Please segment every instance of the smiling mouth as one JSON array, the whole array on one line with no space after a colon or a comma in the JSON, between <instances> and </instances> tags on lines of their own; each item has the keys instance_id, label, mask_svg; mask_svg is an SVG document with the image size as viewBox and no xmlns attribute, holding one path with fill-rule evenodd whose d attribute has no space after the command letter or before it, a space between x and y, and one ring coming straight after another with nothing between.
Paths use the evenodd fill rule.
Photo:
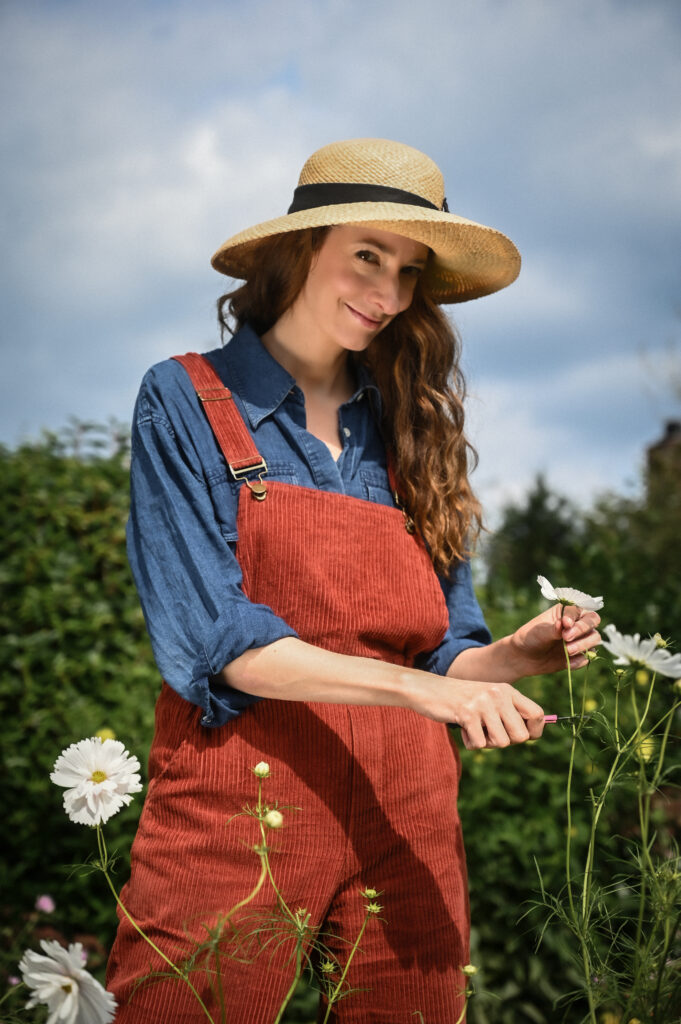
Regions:
<instances>
[{"instance_id":1,"label":"smiling mouth","mask_svg":"<svg viewBox=\"0 0 681 1024\"><path fill-rule=\"evenodd\" d=\"M376 329L382 326L382 321L371 318L366 316L351 306L346 304L348 309L363 326L370 329Z\"/></svg>"}]
</instances>

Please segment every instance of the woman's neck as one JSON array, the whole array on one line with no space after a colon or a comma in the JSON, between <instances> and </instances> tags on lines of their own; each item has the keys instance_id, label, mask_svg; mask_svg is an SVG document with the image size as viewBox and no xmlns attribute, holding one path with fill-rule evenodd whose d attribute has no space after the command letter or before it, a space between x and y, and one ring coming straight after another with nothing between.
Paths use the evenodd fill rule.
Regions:
<instances>
[{"instance_id":1,"label":"woman's neck","mask_svg":"<svg viewBox=\"0 0 681 1024\"><path fill-rule=\"evenodd\" d=\"M262 336L262 342L269 353L290 373L307 398L315 397L317 401L327 401L337 407L352 396L354 388L354 376L346 351L320 343L311 331L285 314L276 324Z\"/></svg>"}]
</instances>

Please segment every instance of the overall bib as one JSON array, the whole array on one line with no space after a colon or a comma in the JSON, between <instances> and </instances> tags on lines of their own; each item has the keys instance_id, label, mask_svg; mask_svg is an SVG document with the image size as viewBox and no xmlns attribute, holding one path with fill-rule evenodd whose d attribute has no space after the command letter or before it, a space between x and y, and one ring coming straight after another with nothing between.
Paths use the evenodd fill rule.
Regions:
<instances>
[{"instance_id":1,"label":"overall bib","mask_svg":"<svg viewBox=\"0 0 681 1024\"><path fill-rule=\"evenodd\" d=\"M261 839L257 821L238 812L257 801L257 780L251 769L260 761L268 762L271 776L263 781L263 800L281 806L285 827L267 833L272 874L291 910L305 909L325 946L344 965L366 913L365 887L379 890L380 915L370 919L347 979L354 992L334 1006L331 1019L339 1024L414 1024L420 1011L424 1024L454 1024L462 1010L469 927L466 868L457 804L460 762L446 727L405 708L261 700L218 729L201 726L201 711L164 684L156 708L156 727L149 762L149 788L132 851L131 879L121 894L125 907L165 954L178 963L218 920L254 889L261 863L253 848ZM249 480L239 491L237 557L243 573L243 590L252 602L268 605L308 643L344 654L368 657L406 666L441 642L449 621L442 591L422 541L407 529L400 509L289 484ZM167 968L123 917L110 960L108 986L119 1002L118 1024L195 1024L208 1020L183 982L160 980L135 986L139 978ZM253 950L220 960L227 1024L272 1024L293 976L291 939L278 945L278 935L253 959ZM192 379L229 466L239 475L261 467L262 461L230 395L208 361L194 354L180 358ZM235 919L249 923L275 907L275 895L268 882ZM218 1022L221 1016L207 977L196 971L191 979Z\"/></svg>"}]
</instances>

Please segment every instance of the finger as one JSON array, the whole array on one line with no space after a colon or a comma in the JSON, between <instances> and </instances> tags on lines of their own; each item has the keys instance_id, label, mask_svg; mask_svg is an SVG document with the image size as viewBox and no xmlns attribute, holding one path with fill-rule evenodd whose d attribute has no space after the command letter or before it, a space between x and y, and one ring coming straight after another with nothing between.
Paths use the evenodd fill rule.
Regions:
<instances>
[{"instance_id":1,"label":"finger","mask_svg":"<svg viewBox=\"0 0 681 1024\"><path fill-rule=\"evenodd\" d=\"M585 635L577 639L567 643L567 651L569 656L578 655L599 645L603 641L597 630L593 630Z\"/></svg>"},{"instance_id":2,"label":"finger","mask_svg":"<svg viewBox=\"0 0 681 1024\"><path fill-rule=\"evenodd\" d=\"M515 721L503 721L499 714L495 710L491 710L486 713L484 720L484 728L487 735L487 747L502 748L509 746L513 742L521 742L523 737L514 740L513 735L520 736L521 728ZM522 724L522 731L527 732L521 719L516 711L515 716Z\"/></svg>"},{"instance_id":3,"label":"finger","mask_svg":"<svg viewBox=\"0 0 681 1024\"><path fill-rule=\"evenodd\" d=\"M595 631L601 620L600 616L595 612L587 612L577 609L580 614L576 617L564 613L563 618L563 626L562 631L563 639L567 642L576 639L581 636L586 635Z\"/></svg>"},{"instance_id":4,"label":"finger","mask_svg":"<svg viewBox=\"0 0 681 1024\"><path fill-rule=\"evenodd\" d=\"M527 738L537 739L542 735L545 723L545 717L543 708L533 701L518 692L518 699L515 700L515 705L524 722L528 734Z\"/></svg>"},{"instance_id":5,"label":"finger","mask_svg":"<svg viewBox=\"0 0 681 1024\"><path fill-rule=\"evenodd\" d=\"M464 745L466 749L480 749L484 748L488 745L487 738L479 721L476 723L472 723L465 727L461 726L461 734Z\"/></svg>"}]
</instances>

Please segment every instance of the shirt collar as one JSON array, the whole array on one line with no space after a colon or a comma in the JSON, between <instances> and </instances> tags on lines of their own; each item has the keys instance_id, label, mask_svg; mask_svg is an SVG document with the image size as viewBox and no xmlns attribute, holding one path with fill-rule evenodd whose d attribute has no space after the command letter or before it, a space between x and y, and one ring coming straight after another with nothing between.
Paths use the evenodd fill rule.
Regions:
<instances>
[{"instance_id":1,"label":"shirt collar","mask_svg":"<svg viewBox=\"0 0 681 1024\"><path fill-rule=\"evenodd\" d=\"M240 396L251 425L255 430L266 416L273 414L293 388L297 387L295 379L271 356L252 327L247 324L239 329L220 352L225 370L224 379L227 385ZM380 424L382 412L381 396L373 377L364 365L356 361L354 365L358 386L348 403L354 402L365 393L369 399L376 418Z\"/></svg>"},{"instance_id":2,"label":"shirt collar","mask_svg":"<svg viewBox=\"0 0 681 1024\"><path fill-rule=\"evenodd\" d=\"M265 417L272 414L296 385L294 378L271 356L254 330L247 324L235 333L223 350L226 369L227 385L238 394L242 401L251 425L255 430Z\"/></svg>"}]
</instances>

